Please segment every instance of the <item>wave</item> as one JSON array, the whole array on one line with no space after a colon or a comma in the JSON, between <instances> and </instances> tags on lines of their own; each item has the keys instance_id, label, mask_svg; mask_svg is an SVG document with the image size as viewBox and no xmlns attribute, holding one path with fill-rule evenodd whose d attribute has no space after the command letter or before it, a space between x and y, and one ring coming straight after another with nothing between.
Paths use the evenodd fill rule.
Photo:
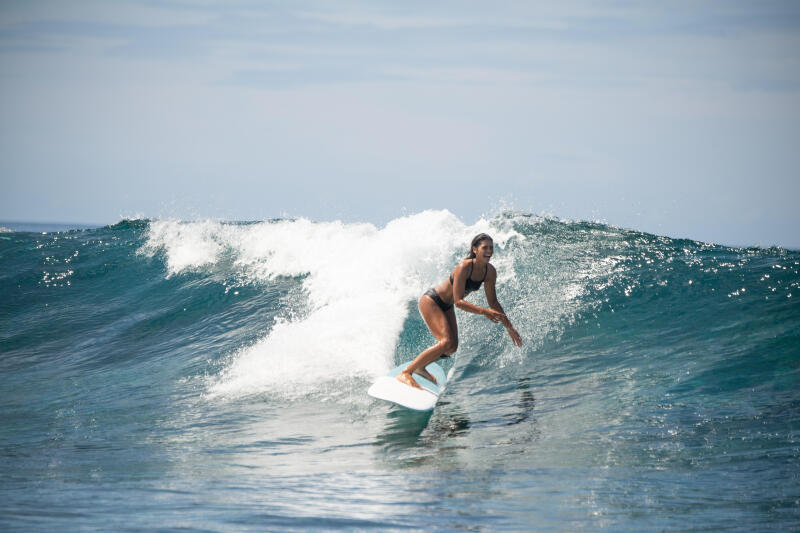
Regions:
<instances>
[{"instance_id":1,"label":"wave","mask_svg":"<svg viewBox=\"0 0 800 533\"><path fill-rule=\"evenodd\" d=\"M795 256L784 250L734 249L688 240L676 240L591 222L573 222L508 212L467 225L447 211L430 211L394 220L381 229L369 224L283 220L240 225L215 222L152 221L143 251L150 255L161 253L170 277L188 272L218 273L239 283L259 285L284 277L300 280L294 291L287 295L285 308L260 340L237 351L209 387L212 395L232 396L257 393L279 393L286 396L304 395L318 389L328 390L332 381L380 375L397 362L399 352L410 359L431 340L413 305L421 293L447 275L475 233L488 232L494 236L497 252L492 262L498 270L498 294L513 322L518 324L527 348L523 352L512 347L500 329L473 316L462 316L461 352L472 352L500 368L521 363L548 341L556 343L566 328L624 308L637 309L676 292L682 297L671 301L665 312L680 312L680 305L693 305L686 290L694 285L693 295L708 297L720 289L729 298L740 297L747 287L729 286L733 272L746 272L751 261L768 257L770 262ZM647 308L646 314L666 321L663 310ZM414 343L398 340L408 328ZM796 281L780 288L790 297ZM726 275L720 285L720 268ZM486 305L480 293L477 302Z\"/></svg>"},{"instance_id":2,"label":"wave","mask_svg":"<svg viewBox=\"0 0 800 533\"><path fill-rule=\"evenodd\" d=\"M644 346L654 339L648 353L669 354L674 365L683 365L702 337L709 347L708 373L722 364L716 345L726 346L729 338L757 332L759 337L796 340L798 313L800 253L777 248L734 248L643 233L593 222L569 221L508 211L467 224L443 209L401 217L381 227L366 223L314 222L303 218L245 222L126 219L105 227L42 235L13 233L0 243L4 268L0 283L8 299L0 306L7 365L58 360L69 366L98 369L136 359L140 364L173 365L178 376L190 371L205 375L203 387L210 398L234 398L258 393L293 398L316 394L323 398L352 397L370 380L402 360L412 358L433 341L415 307L423 291L444 279L465 252L473 235L485 231L494 237L499 299L523 337L524 349L514 348L502 328L474 315L459 313L460 345L456 368L464 377L489 368L498 379L521 368L537 367L544 356L561 353L561 364L584 373L609 368L627 358L619 353L633 345ZM797 357L797 351L780 344L780 363ZM751 340L743 348L752 360L760 346ZM60 339L61 348L46 347L48 338ZM484 295L478 292L470 298L485 306ZM58 323L40 313L45 307ZM131 353L131 343L145 343Z\"/></svg>"},{"instance_id":3,"label":"wave","mask_svg":"<svg viewBox=\"0 0 800 533\"><path fill-rule=\"evenodd\" d=\"M278 315L265 336L232 356L231 362L209 388L212 395L237 395L264 392L300 395L328 386L333 381L381 374L393 365L394 353L412 301L450 269L453 259L460 255L473 234L493 229L499 250L520 235L511 228L494 228L486 219L468 227L450 213L430 211L392 221L381 229L370 224L318 223L303 219L274 221L241 225L207 221L202 222L158 221L151 223L143 253L163 256L170 277L187 272L219 273L236 279L239 284L264 285L286 277L299 280L299 285L287 295L286 312ZM501 260L497 266L510 265L509 260Z\"/></svg>"}]
</instances>

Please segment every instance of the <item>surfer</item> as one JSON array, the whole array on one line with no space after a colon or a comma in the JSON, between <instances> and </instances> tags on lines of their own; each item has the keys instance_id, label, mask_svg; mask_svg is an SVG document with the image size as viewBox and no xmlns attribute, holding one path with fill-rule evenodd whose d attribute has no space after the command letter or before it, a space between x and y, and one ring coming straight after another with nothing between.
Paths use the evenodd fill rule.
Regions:
<instances>
[{"instance_id":1,"label":"surfer","mask_svg":"<svg viewBox=\"0 0 800 533\"><path fill-rule=\"evenodd\" d=\"M482 315L496 323L503 323L510 337L516 346L522 346L521 338L510 322L497 299L495 287L497 275L496 270L489 262L493 252L493 240L488 234L480 233L472 239L469 255L455 267L449 279L426 291L419 301L418 308L427 326L438 342L420 353L409 366L397 376L398 380L413 387L421 388L411 375L416 373L436 384L436 380L426 369L427 364L452 355L458 348L458 331L454 306L464 311ZM483 284L489 308L484 308L466 301L465 297Z\"/></svg>"}]
</instances>

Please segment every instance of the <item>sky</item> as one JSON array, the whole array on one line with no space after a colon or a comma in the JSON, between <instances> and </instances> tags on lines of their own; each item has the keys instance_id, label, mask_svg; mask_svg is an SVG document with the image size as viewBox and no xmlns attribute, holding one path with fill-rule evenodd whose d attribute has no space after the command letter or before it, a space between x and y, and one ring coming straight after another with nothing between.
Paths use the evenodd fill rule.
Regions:
<instances>
[{"instance_id":1,"label":"sky","mask_svg":"<svg viewBox=\"0 0 800 533\"><path fill-rule=\"evenodd\" d=\"M504 208L574 220L594 220L658 234L725 244L800 247L800 1L577 2L183 1L1 1L0 19L0 220L93 223L105 224L132 217L198 219L261 220L285 216L382 223L427 209L447 209L469 223Z\"/></svg>"}]
</instances>

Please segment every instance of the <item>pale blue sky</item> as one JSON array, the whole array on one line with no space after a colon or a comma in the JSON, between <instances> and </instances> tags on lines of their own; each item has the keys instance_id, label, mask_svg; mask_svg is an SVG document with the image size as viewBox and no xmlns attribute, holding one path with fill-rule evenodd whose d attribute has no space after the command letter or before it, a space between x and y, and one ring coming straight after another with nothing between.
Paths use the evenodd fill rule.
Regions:
<instances>
[{"instance_id":1,"label":"pale blue sky","mask_svg":"<svg viewBox=\"0 0 800 533\"><path fill-rule=\"evenodd\" d=\"M110 222L132 216L256 220L286 215L378 223L422 209L448 209L469 223L501 206L566 218L598 220L655 233L730 244L800 246L800 3L796 2L540 2L259 2L11 1L0 2L0 180L0 220Z\"/></svg>"}]
</instances>

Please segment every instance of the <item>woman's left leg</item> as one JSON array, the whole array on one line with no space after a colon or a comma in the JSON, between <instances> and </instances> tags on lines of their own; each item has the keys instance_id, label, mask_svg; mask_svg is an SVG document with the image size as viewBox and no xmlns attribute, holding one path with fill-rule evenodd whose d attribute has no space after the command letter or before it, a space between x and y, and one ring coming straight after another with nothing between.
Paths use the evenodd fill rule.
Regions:
<instances>
[{"instance_id":1,"label":"woman's left leg","mask_svg":"<svg viewBox=\"0 0 800 533\"><path fill-rule=\"evenodd\" d=\"M435 378L425 370L427 365L455 352L458 345L458 332L455 313L452 307L443 312L431 298L423 296L419 303L419 310L429 329L438 342L420 353L408 367L398 376L398 380L409 385L419 388L418 384L412 378L412 373L416 373L436 383Z\"/></svg>"},{"instance_id":2,"label":"woman's left leg","mask_svg":"<svg viewBox=\"0 0 800 533\"><path fill-rule=\"evenodd\" d=\"M456 352L458 345L458 330L455 312L453 306L444 313L447 321L450 334L448 343L445 352L435 357L430 357L423 359L424 364L416 369L415 373L419 374L434 383L437 383L436 379L426 370L426 366L432 362L449 357Z\"/></svg>"}]
</instances>

